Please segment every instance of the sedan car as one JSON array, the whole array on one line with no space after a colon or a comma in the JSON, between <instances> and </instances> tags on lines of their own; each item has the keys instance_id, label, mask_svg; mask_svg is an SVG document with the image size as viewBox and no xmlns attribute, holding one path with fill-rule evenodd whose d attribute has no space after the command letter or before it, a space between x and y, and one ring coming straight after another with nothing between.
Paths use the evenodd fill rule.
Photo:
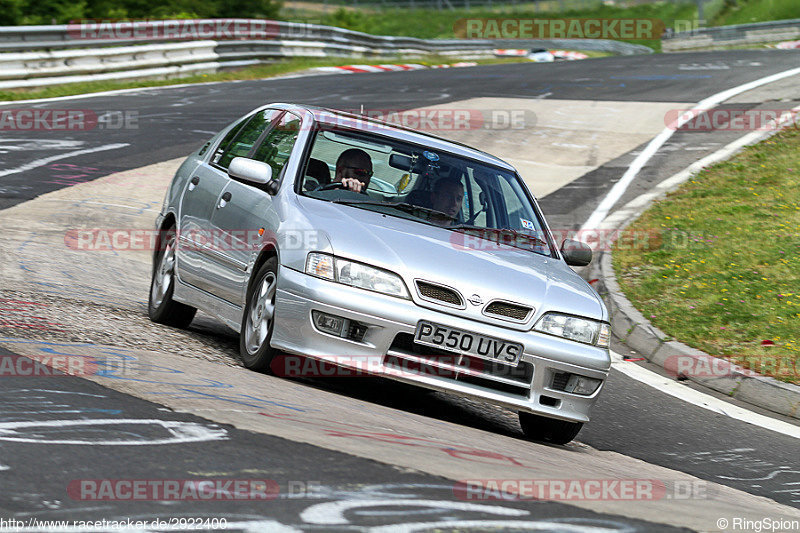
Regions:
<instances>
[{"instance_id":1,"label":"sedan car","mask_svg":"<svg viewBox=\"0 0 800 533\"><path fill-rule=\"evenodd\" d=\"M553 53L546 49L531 49L528 53L528 59L535 62L551 62L555 61L556 57Z\"/></svg>"},{"instance_id":2,"label":"sedan car","mask_svg":"<svg viewBox=\"0 0 800 533\"><path fill-rule=\"evenodd\" d=\"M610 369L608 312L598 294L570 267L589 264L592 252L585 244L567 240L558 247L537 203L514 168L496 157L451 141L344 112L287 104L272 104L257 109L225 128L185 160L174 177L157 220L159 243L155 252L149 304L151 320L176 327L187 327L200 308L240 333L240 357L247 368L286 375L275 364L286 355L363 371L431 389L481 400L518 411L523 432L531 439L565 444L574 438L588 417Z\"/></svg>"}]
</instances>

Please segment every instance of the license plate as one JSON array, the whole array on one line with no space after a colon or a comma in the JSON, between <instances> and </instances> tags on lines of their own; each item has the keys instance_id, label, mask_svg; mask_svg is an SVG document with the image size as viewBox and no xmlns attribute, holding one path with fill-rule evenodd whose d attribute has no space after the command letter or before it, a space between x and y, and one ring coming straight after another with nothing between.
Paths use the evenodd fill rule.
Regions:
<instances>
[{"instance_id":1,"label":"license plate","mask_svg":"<svg viewBox=\"0 0 800 533\"><path fill-rule=\"evenodd\" d=\"M521 344L511 342L432 323L422 321L417 324L415 335L415 342L449 351L480 358L495 361L515 367L519 362L523 349Z\"/></svg>"}]
</instances>

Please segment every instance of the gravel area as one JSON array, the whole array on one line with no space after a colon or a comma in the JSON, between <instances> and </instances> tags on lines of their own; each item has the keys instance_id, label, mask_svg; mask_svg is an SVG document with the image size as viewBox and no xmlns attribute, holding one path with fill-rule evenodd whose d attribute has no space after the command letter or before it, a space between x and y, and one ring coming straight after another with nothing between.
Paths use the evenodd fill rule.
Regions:
<instances>
[{"instance_id":1,"label":"gravel area","mask_svg":"<svg viewBox=\"0 0 800 533\"><path fill-rule=\"evenodd\" d=\"M199 312L188 330L180 330L151 322L144 307L132 309L121 308L39 292L0 289L0 337L22 338L44 341L99 344L169 353L221 363L231 366L241 366L238 357L238 335L212 318Z\"/></svg>"}]
</instances>

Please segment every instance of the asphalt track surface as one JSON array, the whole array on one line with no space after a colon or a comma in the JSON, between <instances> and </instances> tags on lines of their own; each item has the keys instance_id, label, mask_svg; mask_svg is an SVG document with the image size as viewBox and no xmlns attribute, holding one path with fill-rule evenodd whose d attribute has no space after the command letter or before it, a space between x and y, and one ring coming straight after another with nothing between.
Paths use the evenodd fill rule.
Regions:
<instances>
[{"instance_id":1,"label":"asphalt track surface","mask_svg":"<svg viewBox=\"0 0 800 533\"><path fill-rule=\"evenodd\" d=\"M366 108L407 109L483 96L526 98L696 102L719 91L798 66L800 54L780 51L738 51L613 58L571 63L502 65L467 69L430 70L374 75L320 76L155 89L64 101L6 106L136 113L136 128L107 128L71 133L16 133L0 138L0 210L68 185L184 155L238 116L264 102L287 101L349 109ZM796 439L715 414L659 393L614 371L579 441L601 450L611 450L800 508L800 464ZM424 497L438 497L447 481L421 474L399 472L396 468L308 446L301 451L296 443L227 428L228 441L213 443L214 449L188 443L173 452L159 450L159 462L141 447L127 450L67 445L41 458L40 448L22 443L0 442L1 463L10 466L5 485L19 488L0 497L3 515L31 513L48 516L47 498L64 499L63 482L51 483L53 471L65 471L60 479L131 477L132 467L144 478L186 478L190 469L230 471L262 470L270 480L317 479L351 498L354 485L391 483L431 485ZM539 200L552 225L580 227L635 154L635 150ZM741 135L733 133L677 133L637 178L618 206L689 164ZM432 407L410 392L408 406L391 402L392 408L423 411L426 415L519 437L519 429L508 417L496 416L497 410L455 409L445 401ZM114 392L83 380L66 377L58 388L75 397L65 404L80 409L92 409L91 394L109 396L102 409L118 401L127 418L164 418L158 406ZM89 507L86 502L65 502L57 516L86 516L87 508L97 507L96 516L124 515L175 516L175 509L156 502L147 508L112 501ZM297 524L304 505L289 499L271 508L243 504L232 514L251 521L272 517L286 524ZM530 505L516 502L511 506L528 509L536 519L601 518L597 515L556 503ZM27 378L18 383L4 377L0 403L17 401L21 389L53 389L53 379L39 385ZM52 160L65 167L41 166L8 174L32 161L125 142L125 147ZM316 385L378 403L387 402L369 387L352 391L335 384ZM394 523L404 518L362 513L363 525ZM10 407L3 409L3 422L25 419ZM278 462L256 459L263 448L282 458ZM435 518L466 519L477 515L451 516L440 508ZM189 516L194 509L181 502L179 512ZM648 530L653 526L624 521L628 525ZM192 417L170 413L170 417L188 421ZM38 510L30 508L33 501L43 502Z\"/></svg>"}]
</instances>

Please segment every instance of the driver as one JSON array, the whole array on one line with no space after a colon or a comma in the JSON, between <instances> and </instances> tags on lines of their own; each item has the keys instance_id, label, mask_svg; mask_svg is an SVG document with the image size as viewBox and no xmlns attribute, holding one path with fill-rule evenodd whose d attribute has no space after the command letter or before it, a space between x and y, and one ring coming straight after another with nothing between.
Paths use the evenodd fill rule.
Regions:
<instances>
[{"instance_id":1,"label":"driver","mask_svg":"<svg viewBox=\"0 0 800 533\"><path fill-rule=\"evenodd\" d=\"M344 188L356 192L363 192L365 193L373 173L372 161L368 153L363 150L356 148L350 148L341 153L337 160L335 172L334 182L341 182Z\"/></svg>"}]
</instances>

